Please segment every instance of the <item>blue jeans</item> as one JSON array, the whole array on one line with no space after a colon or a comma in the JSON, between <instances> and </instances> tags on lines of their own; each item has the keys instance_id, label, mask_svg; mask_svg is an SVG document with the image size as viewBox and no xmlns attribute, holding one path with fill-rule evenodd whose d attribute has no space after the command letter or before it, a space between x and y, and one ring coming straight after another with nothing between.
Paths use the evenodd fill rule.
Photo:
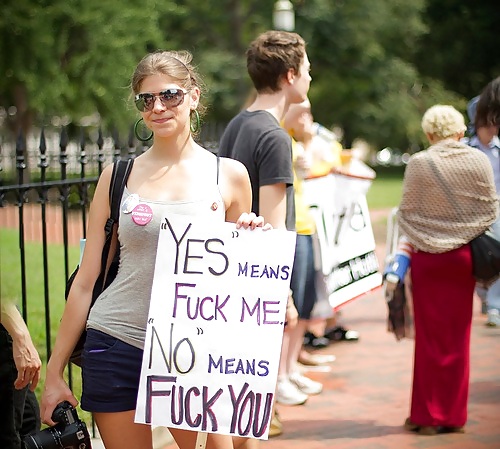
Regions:
<instances>
[{"instance_id":1,"label":"blue jeans","mask_svg":"<svg viewBox=\"0 0 500 449\"><path fill-rule=\"evenodd\" d=\"M143 351L103 332L93 329L88 329L83 354L82 376L83 384L83 390L81 400L81 408L88 411L108 413L135 410L141 370Z\"/></svg>"},{"instance_id":2,"label":"blue jeans","mask_svg":"<svg viewBox=\"0 0 500 449\"><path fill-rule=\"evenodd\" d=\"M317 297L315 280L316 273L314 263L313 240L311 235L305 235L297 234L295 253L295 257L293 267L290 286L292 293L294 304L301 319L307 320L311 318L311 314Z\"/></svg>"},{"instance_id":3,"label":"blue jeans","mask_svg":"<svg viewBox=\"0 0 500 449\"><path fill-rule=\"evenodd\" d=\"M488 311L495 309L500 311L500 278L490 286L487 291L486 295L486 299L487 307ZM497 239L500 239L500 218L494 223L493 223L491 227Z\"/></svg>"}]
</instances>

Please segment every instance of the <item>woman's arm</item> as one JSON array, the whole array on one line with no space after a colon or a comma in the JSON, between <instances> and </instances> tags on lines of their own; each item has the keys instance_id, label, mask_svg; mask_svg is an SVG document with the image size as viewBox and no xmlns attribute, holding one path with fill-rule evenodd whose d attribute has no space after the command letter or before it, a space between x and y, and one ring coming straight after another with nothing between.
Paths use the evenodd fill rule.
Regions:
<instances>
[{"instance_id":1,"label":"woman's arm","mask_svg":"<svg viewBox=\"0 0 500 449\"><path fill-rule=\"evenodd\" d=\"M251 186L247 170L244 165L237 161L231 159L221 158L221 168L222 176L219 184L226 208L226 221L236 223L237 228L241 227L254 229L260 227L266 230L272 229L272 225L266 222L262 216L257 216L251 211L252 197Z\"/></svg>"}]
</instances>

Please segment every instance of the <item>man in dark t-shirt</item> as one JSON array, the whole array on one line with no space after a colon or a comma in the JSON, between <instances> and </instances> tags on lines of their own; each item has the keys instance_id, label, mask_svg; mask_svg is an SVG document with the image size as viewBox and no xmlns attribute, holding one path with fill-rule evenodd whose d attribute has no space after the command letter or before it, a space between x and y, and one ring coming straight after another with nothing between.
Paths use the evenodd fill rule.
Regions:
<instances>
[{"instance_id":1,"label":"man in dark t-shirt","mask_svg":"<svg viewBox=\"0 0 500 449\"><path fill-rule=\"evenodd\" d=\"M229 157L238 160L244 164L248 170L252 188L252 211L258 215L262 215L260 208L260 187L265 186L271 186L277 184L285 184L286 206L285 226L289 230L295 230L295 220L292 161L291 152L291 142L290 138L273 115L263 110L244 111L237 115L228 127L222 138L219 155Z\"/></svg>"},{"instance_id":2,"label":"man in dark t-shirt","mask_svg":"<svg viewBox=\"0 0 500 449\"><path fill-rule=\"evenodd\" d=\"M253 197L252 211L261 216L276 229L295 230L295 215L293 181L292 144L290 137L280 124L290 104L301 103L306 99L311 79L309 72L310 66L303 39L298 34L281 31L269 31L262 34L251 43L247 51L247 68L256 92L256 97L251 105L232 119L225 130L220 142L219 155L236 159L245 165L249 173ZM277 402L293 405L303 404L308 397L287 379L286 357L292 332L284 332L278 376L277 393ZM291 294L288 301L286 318L289 329L294 327L297 321L297 312ZM270 436L281 434L281 424L275 409L270 427Z\"/></svg>"},{"instance_id":3,"label":"man in dark t-shirt","mask_svg":"<svg viewBox=\"0 0 500 449\"><path fill-rule=\"evenodd\" d=\"M290 104L302 102L306 99L311 79L309 72L310 66L305 47L305 42L298 34L281 31L268 31L257 37L250 45L247 51L247 69L256 90L256 98L250 106L231 120L220 141L219 155L236 159L242 162L248 170L252 186L253 200L252 210L278 229L295 230L295 218L293 198L292 146L290 136L281 128L280 123Z\"/></svg>"}]
</instances>

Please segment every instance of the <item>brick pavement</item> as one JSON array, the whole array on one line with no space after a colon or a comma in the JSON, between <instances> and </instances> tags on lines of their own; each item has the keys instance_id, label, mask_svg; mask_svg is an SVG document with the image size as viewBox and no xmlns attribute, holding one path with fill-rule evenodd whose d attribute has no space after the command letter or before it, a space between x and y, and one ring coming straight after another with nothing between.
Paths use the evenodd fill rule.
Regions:
<instances>
[{"instance_id":1,"label":"brick pavement","mask_svg":"<svg viewBox=\"0 0 500 449\"><path fill-rule=\"evenodd\" d=\"M475 307L471 349L471 376L469 410L469 418L465 434L452 434L432 436L421 436L406 432L401 426L408 415L411 385L413 341L408 340L397 342L393 336L385 331L386 306L380 290L357 300L345 306L343 316L348 327L361 331L361 338L357 343L345 342L332 344L320 352L335 354L337 359L331 366L331 371L324 373L310 372L311 377L324 383L325 390L320 396L310 397L305 406L279 408L284 424L284 434L261 444L262 449L289 449L293 448L320 449L339 447L346 449L393 449L428 448L485 449L500 448L500 329L485 328L485 317L480 314L479 300L475 301Z\"/></svg>"},{"instance_id":2,"label":"brick pavement","mask_svg":"<svg viewBox=\"0 0 500 449\"><path fill-rule=\"evenodd\" d=\"M500 329L487 328L484 324L485 318L480 312L479 299L475 301L471 349L471 375L469 409L469 417L465 434L451 434L431 436L421 436L404 431L402 425L408 415L411 384L413 341L407 340L397 342L391 333L386 332L386 306L380 289L346 305L343 309L343 319L348 327L360 331L361 337L358 342L338 342L316 352L336 355L336 361L329 365L330 370L325 372L309 371L308 376L324 383L324 390L319 396L311 396L304 406L278 406L284 426L284 433L260 444L261 449L328 449L332 448L353 449L492 449L500 447ZM175 449L177 445L171 444L162 449Z\"/></svg>"}]
</instances>

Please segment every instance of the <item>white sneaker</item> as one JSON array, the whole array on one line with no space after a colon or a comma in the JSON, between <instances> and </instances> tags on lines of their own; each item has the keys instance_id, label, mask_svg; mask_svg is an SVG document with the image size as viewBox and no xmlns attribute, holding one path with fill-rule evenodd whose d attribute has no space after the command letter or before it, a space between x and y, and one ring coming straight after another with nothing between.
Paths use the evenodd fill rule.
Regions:
<instances>
[{"instance_id":1,"label":"white sneaker","mask_svg":"<svg viewBox=\"0 0 500 449\"><path fill-rule=\"evenodd\" d=\"M487 326L494 327L500 326L500 315L499 310L495 309L489 309L487 315L488 317L486 323Z\"/></svg>"},{"instance_id":2,"label":"white sneaker","mask_svg":"<svg viewBox=\"0 0 500 449\"><path fill-rule=\"evenodd\" d=\"M320 382L316 382L309 378L304 376L297 372L295 372L289 376L290 382L301 392L307 395L315 395L321 393L323 386Z\"/></svg>"},{"instance_id":3,"label":"white sneaker","mask_svg":"<svg viewBox=\"0 0 500 449\"><path fill-rule=\"evenodd\" d=\"M307 394L302 393L296 386L287 379L282 380L278 380L277 384L276 393L276 400L279 404L286 405L301 405L305 403L308 398Z\"/></svg>"}]
</instances>

